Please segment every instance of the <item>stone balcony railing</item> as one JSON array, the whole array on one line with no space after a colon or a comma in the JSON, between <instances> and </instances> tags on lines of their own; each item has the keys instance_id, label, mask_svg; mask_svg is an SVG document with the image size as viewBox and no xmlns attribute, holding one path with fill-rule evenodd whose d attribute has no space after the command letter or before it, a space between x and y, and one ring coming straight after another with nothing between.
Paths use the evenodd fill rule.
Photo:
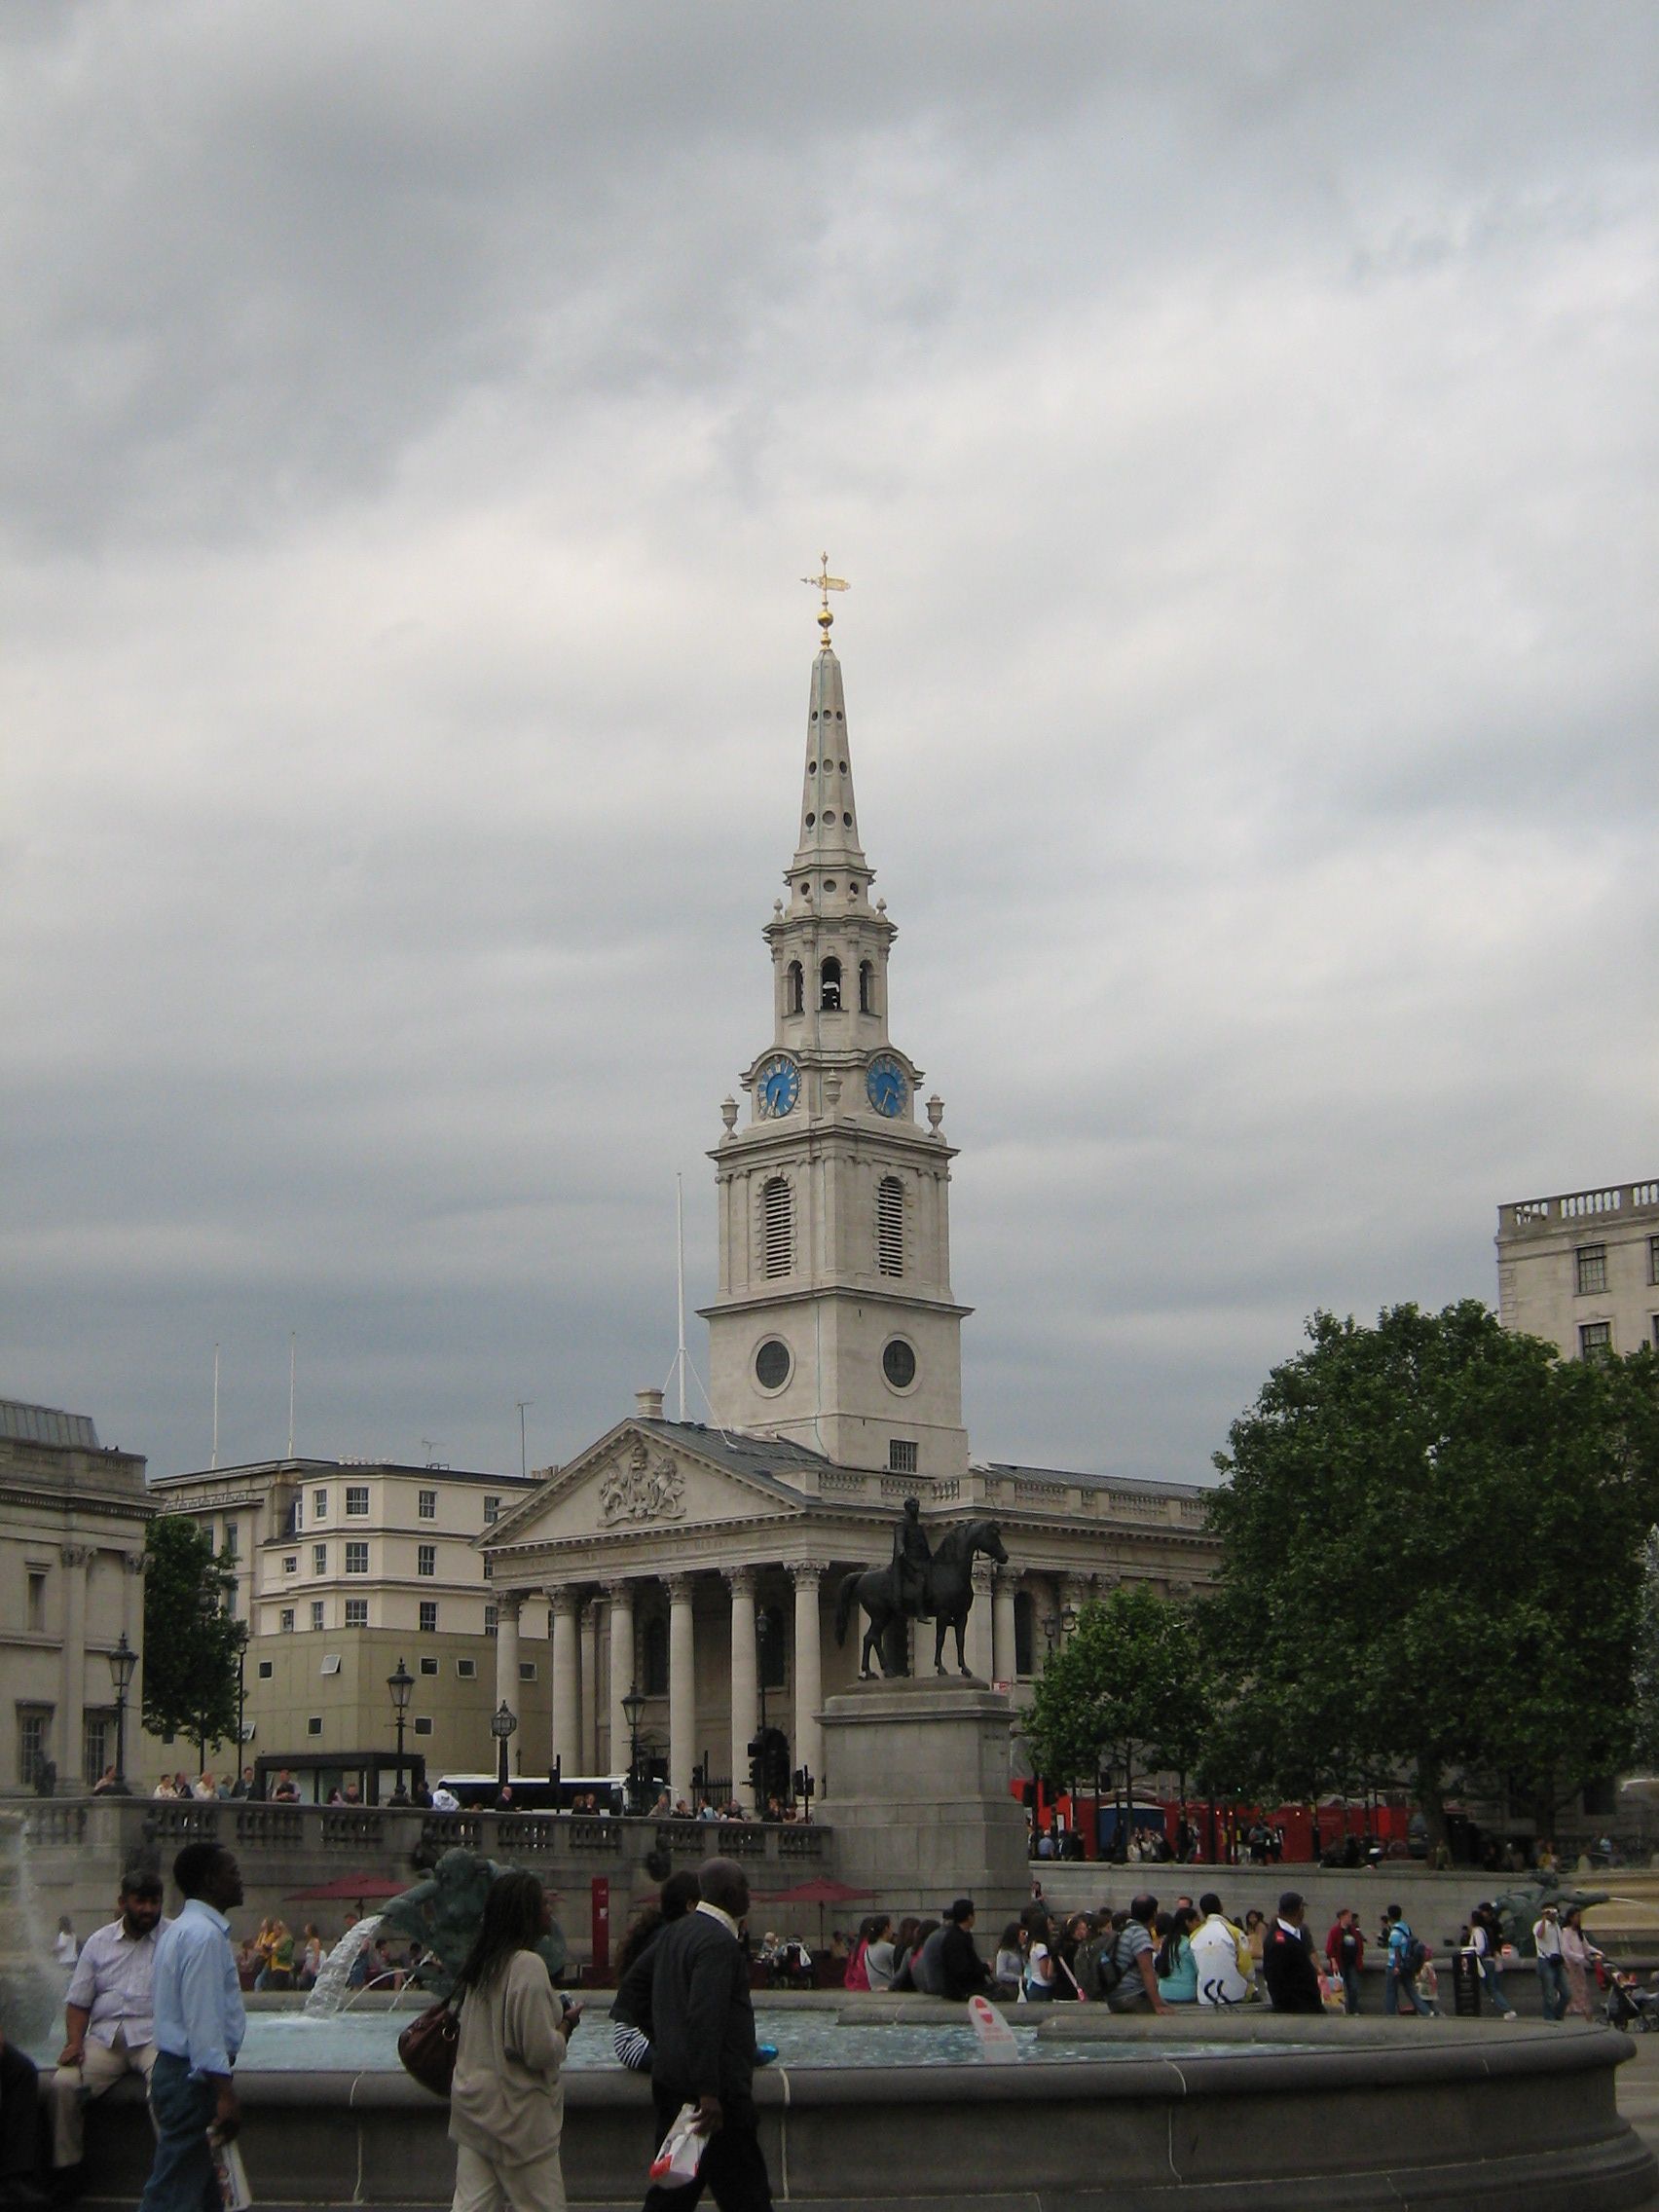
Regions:
<instances>
[{"instance_id":1,"label":"stone balcony railing","mask_svg":"<svg viewBox=\"0 0 1659 2212\"><path fill-rule=\"evenodd\" d=\"M23 1805L26 1843L37 1853L87 1853L120 1865L141 1851L166 1862L188 1841L214 1840L236 1851L252 1882L272 1869L305 1868L315 1875L376 1868L389 1876L409 1870L418 1849L424 1858L459 1846L532 1866L563 1866L585 1873L640 1862L654 1849L677 1861L698 1861L717 1849L753 1869L815 1866L832 1861L832 1830L823 1825L744 1822L656 1821L542 1813L443 1812L398 1807L328 1807L239 1801L194 1802L102 1796L33 1801Z\"/></svg>"},{"instance_id":2,"label":"stone balcony railing","mask_svg":"<svg viewBox=\"0 0 1659 2212\"><path fill-rule=\"evenodd\" d=\"M1499 1208L1501 1229L1518 1234L1540 1233L1587 1222L1610 1218L1659 1214L1659 1180L1646 1180L1505 1204Z\"/></svg>"}]
</instances>

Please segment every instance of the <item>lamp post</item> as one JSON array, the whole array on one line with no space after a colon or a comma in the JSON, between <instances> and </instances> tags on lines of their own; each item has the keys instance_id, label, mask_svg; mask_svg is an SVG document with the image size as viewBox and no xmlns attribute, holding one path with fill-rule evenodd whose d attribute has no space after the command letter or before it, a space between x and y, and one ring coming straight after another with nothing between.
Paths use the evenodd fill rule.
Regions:
<instances>
[{"instance_id":1,"label":"lamp post","mask_svg":"<svg viewBox=\"0 0 1659 2212\"><path fill-rule=\"evenodd\" d=\"M498 1746L498 1789L504 1789L508 1785L508 1742L518 1726L518 1719L504 1700L491 1718L490 1727Z\"/></svg>"},{"instance_id":2,"label":"lamp post","mask_svg":"<svg viewBox=\"0 0 1659 2212\"><path fill-rule=\"evenodd\" d=\"M127 1795L132 1794L125 1775L125 1735L128 1695L137 1663L137 1655L130 1647L124 1630L108 1657L116 1704L116 1741L115 1777L108 1793Z\"/></svg>"},{"instance_id":3,"label":"lamp post","mask_svg":"<svg viewBox=\"0 0 1659 2212\"><path fill-rule=\"evenodd\" d=\"M628 1811L637 1814L640 1809L640 1725L646 1700L634 1683L621 1702L621 1708L630 1731L630 1761L627 1793Z\"/></svg>"},{"instance_id":4,"label":"lamp post","mask_svg":"<svg viewBox=\"0 0 1659 2212\"><path fill-rule=\"evenodd\" d=\"M387 1678L387 1687L393 1703L396 1732L396 1781L394 1802L403 1798L404 1743L406 1715L415 1682L400 1655L396 1672Z\"/></svg>"},{"instance_id":5,"label":"lamp post","mask_svg":"<svg viewBox=\"0 0 1659 2212\"><path fill-rule=\"evenodd\" d=\"M250 1629L245 1622L238 1622L236 1630L238 1679L237 1733L238 1743L238 1772L232 1788L240 1788L242 1777L246 1736L245 1721L245 1660Z\"/></svg>"}]
</instances>

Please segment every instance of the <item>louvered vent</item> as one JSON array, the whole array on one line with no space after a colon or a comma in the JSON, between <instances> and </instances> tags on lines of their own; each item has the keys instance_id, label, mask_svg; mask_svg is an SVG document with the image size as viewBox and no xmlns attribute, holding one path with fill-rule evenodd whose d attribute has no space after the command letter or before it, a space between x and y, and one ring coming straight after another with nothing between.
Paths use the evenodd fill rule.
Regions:
<instances>
[{"instance_id":1,"label":"louvered vent","mask_svg":"<svg viewBox=\"0 0 1659 2212\"><path fill-rule=\"evenodd\" d=\"M897 1177L882 1177L877 1192L876 1228L878 1270L883 1276L900 1277L903 1274L903 1199L902 1184Z\"/></svg>"},{"instance_id":2,"label":"louvered vent","mask_svg":"<svg viewBox=\"0 0 1659 2212\"><path fill-rule=\"evenodd\" d=\"M773 1177L763 1186L762 1206L763 1267L766 1277L784 1277L791 1272L793 1220L791 1191L788 1183L783 1177Z\"/></svg>"}]
</instances>

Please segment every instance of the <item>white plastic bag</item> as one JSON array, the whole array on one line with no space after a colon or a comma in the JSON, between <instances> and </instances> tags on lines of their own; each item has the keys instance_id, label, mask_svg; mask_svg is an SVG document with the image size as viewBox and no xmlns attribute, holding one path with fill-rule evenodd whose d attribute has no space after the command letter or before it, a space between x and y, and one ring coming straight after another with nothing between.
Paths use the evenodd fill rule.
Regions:
<instances>
[{"instance_id":1,"label":"white plastic bag","mask_svg":"<svg viewBox=\"0 0 1659 2212\"><path fill-rule=\"evenodd\" d=\"M707 2135L695 2128L698 2107L687 2102L682 2106L650 2166L649 2179L653 2185L670 2189L687 2185L696 2175L708 2141Z\"/></svg>"}]
</instances>

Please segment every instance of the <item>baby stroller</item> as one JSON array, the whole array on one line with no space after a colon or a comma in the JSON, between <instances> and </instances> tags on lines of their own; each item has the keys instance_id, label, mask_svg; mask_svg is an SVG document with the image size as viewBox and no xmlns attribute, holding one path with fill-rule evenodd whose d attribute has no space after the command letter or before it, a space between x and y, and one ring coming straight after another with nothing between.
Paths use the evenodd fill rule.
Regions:
<instances>
[{"instance_id":1,"label":"baby stroller","mask_svg":"<svg viewBox=\"0 0 1659 2212\"><path fill-rule=\"evenodd\" d=\"M1604 2005L1604 2017L1609 2025L1633 2034L1653 2032L1659 2025L1659 1988L1641 1988L1633 1973L1615 1972L1609 1983Z\"/></svg>"}]
</instances>

